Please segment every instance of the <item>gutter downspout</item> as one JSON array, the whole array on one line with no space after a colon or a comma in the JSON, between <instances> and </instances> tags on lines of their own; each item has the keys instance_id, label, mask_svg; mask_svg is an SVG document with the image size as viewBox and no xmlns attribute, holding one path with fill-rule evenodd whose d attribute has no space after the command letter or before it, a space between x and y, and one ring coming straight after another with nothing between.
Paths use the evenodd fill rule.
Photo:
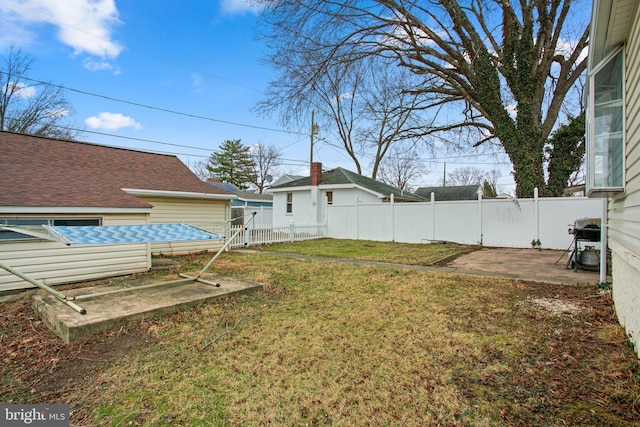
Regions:
<instances>
[{"instance_id":1,"label":"gutter downspout","mask_svg":"<svg viewBox=\"0 0 640 427\"><path fill-rule=\"evenodd\" d=\"M608 252L607 247L608 235L608 198L603 198L603 209L601 223L601 231L600 254L599 284L603 285L607 283L607 268Z\"/></svg>"}]
</instances>

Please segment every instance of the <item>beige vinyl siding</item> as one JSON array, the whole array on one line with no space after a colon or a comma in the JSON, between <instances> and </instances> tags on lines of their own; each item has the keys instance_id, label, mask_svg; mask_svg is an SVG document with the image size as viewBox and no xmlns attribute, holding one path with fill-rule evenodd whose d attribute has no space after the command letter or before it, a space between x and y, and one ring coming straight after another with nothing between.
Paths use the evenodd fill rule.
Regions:
<instances>
[{"instance_id":1,"label":"beige vinyl siding","mask_svg":"<svg viewBox=\"0 0 640 427\"><path fill-rule=\"evenodd\" d=\"M108 214L103 217L103 221L102 225L114 226L127 225L137 225L144 224L148 223L149 219L149 214Z\"/></svg>"},{"instance_id":2,"label":"beige vinyl siding","mask_svg":"<svg viewBox=\"0 0 640 427\"><path fill-rule=\"evenodd\" d=\"M221 200L186 198L170 198L137 196L153 206L150 217L150 223L154 224L163 223L185 223L225 236L225 223L227 216L228 200ZM225 241L221 240L160 243L151 243L152 254L174 255L204 251L218 251Z\"/></svg>"},{"instance_id":3,"label":"beige vinyl siding","mask_svg":"<svg viewBox=\"0 0 640 427\"><path fill-rule=\"evenodd\" d=\"M638 25L640 21L640 8L636 8L634 22L625 49L626 72L625 77L626 120L625 139L626 162L625 166L626 180L625 192L611 200L609 207L609 239L614 242L613 247L622 247L636 254L640 254L640 75L637 71L640 66L640 29Z\"/></svg>"},{"instance_id":4,"label":"beige vinyl siding","mask_svg":"<svg viewBox=\"0 0 640 427\"><path fill-rule=\"evenodd\" d=\"M637 71L640 66L640 10L636 3L636 8L627 40L625 44L625 186L625 192L610 200L608 205L609 245L612 255L613 300L618 318L636 349L640 348L640 284L638 280L640 276L640 75Z\"/></svg>"},{"instance_id":5,"label":"beige vinyl siding","mask_svg":"<svg viewBox=\"0 0 640 427\"><path fill-rule=\"evenodd\" d=\"M41 281L48 285L54 285L109 277L147 271L149 266L149 259L147 244L109 245L90 245L68 246L58 242L42 241L25 241L21 242L0 243L0 260L5 264L33 278ZM29 288L34 286L0 268L0 292L9 290Z\"/></svg>"}]
</instances>

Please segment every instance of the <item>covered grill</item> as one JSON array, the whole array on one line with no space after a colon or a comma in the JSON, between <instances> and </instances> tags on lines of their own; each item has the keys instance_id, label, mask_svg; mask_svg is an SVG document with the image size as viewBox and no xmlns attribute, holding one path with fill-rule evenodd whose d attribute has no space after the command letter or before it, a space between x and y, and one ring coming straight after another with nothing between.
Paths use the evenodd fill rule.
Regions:
<instances>
[{"instance_id":1,"label":"covered grill","mask_svg":"<svg viewBox=\"0 0 640 427\"><path fill-rule=\"evenodd\" d=\"M588 245L584 242L601 242L601 218L583 218L574 221L573 227L569 229L569 234L574 234L573 251L568 262L576 271L578 268L598 270L600 266L599 257L599 251L595 249L595 245Z\"/></svg>"}]
</instances>

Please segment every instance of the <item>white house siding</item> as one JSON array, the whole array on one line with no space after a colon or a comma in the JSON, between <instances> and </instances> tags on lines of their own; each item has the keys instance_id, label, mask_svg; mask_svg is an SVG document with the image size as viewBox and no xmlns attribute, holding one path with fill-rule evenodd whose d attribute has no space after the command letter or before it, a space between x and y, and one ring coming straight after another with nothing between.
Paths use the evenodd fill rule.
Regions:
<instances>
[{"instance_id":1,"label":"white house siding","mask_svg":"<svg viewBox=\"0 0 640 427\"><path fill-rule=\"evenodd\" d=\"M227 210L229 206L229 200L220 200L189 198L169 198L137 196L153 206L149 220L151 224L168 223L186 223L224 236L226 232L225 223L228 217ZM222 246L225 240L220 240L159 243L151 243L151 254L175 255L204 251L218 251Z\"/></svg>"},{"instance_id":2,"label":"white house siding","mask_svg":"<svg viewBox=\"0 0 640 427\"><path fill-rule=\"evenodd\" d=\"M111 245L90 245L68 246L58 242L34 240L0 242L0 261L35 279L39 280L48 285L54 285L115 276L147 271L151 263L147 244ZM55 215L37 214L25 215L15 215L21 218L43 218L101 217L103 225L131 224L145 224L146 214L87 214ZM34 287L31 284L0 268L0 292Z\"/></svg>"},{"instance_id":3,"label":"white house siding","mask_svg":"<svg viewBox=\"0 0 640 427\"><path fill-rule=\"evenodd\" d=\"M327 191L333 191L333 202L332 206L353 205L357 199L359 204L382 204L381 199L376 195L358 188L355 188L351 185L345 185L343 189L339 186L327 187L320 185L317 192L317 196L313 197L311 187L293 188L289 191L279 191L273 193L273 226L288 226L292 221L296 224L303 225L312 225L325 222L325 215L326 195ZM293 211L290 215L286 213L286 193L292 193L293 197ZM318 209L317 220L315 210Z\"/></svg>"},{"instance_id":4,"label":"white house siding","mask_svg":"<svg viewBox=\"0 0 640 427\"><path fill-rule=\"evenodd\" d=\"M344 204L353 204L357 194L359 203L382 203L381 199L376 194L356 188L329 188L325 189L321 186L320 186L323 196L323 200L326 200L326 191L333 191L333 204L341 205Z\"/></svg>"},{"instance_id":5,"label":"white house siding","mask_svg":"<svg viewBox=\"0 0 640 427\"><path fill-rule=\"evenodd\" d=\"M305 225L312 223L313 213L313 207L311 201L311 191L308 189L294 191L278 192L273 194L273 225L277 227L288 226L292 221L296 224ZM292 213L286 213L287 197L288 192L292 193Z\"/></svg>"},{"instance_id":6,"label":"white house siding","mask_svg":"<svg viewBox=\"0 0 640 427\"><path fill-rule=\"evenodd\" d=\"M612 254L613 297L620 322L625 328L636 348L640 348L640 150L640 75L637 70L640 66L640 8L636 8L625 50L626 74L625 88L626 138L626 178L625 193L610 200L608 209L609 243Z\"/></svg>"}]
</instances>

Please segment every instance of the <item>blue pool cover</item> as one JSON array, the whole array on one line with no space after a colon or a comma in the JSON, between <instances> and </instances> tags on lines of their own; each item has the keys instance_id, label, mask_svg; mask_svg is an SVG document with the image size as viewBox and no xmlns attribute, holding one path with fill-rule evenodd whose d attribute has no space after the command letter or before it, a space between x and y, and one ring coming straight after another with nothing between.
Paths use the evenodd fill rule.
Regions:
<instances>
[{"instance_id":1,"label":"blue pool cover","mask_svg":"<svg viewBox=\"0 0 640 427\"><path fill-rule=\"evenodd\" d=\"M155 224L112 226L43 226L55 235L56 239L68 245L77 244L113 244L169 242L174 242L198 240L211 240L222 239L219 235L182 223L175 223L171 224Z\"/></svg>"}]
</instances>

